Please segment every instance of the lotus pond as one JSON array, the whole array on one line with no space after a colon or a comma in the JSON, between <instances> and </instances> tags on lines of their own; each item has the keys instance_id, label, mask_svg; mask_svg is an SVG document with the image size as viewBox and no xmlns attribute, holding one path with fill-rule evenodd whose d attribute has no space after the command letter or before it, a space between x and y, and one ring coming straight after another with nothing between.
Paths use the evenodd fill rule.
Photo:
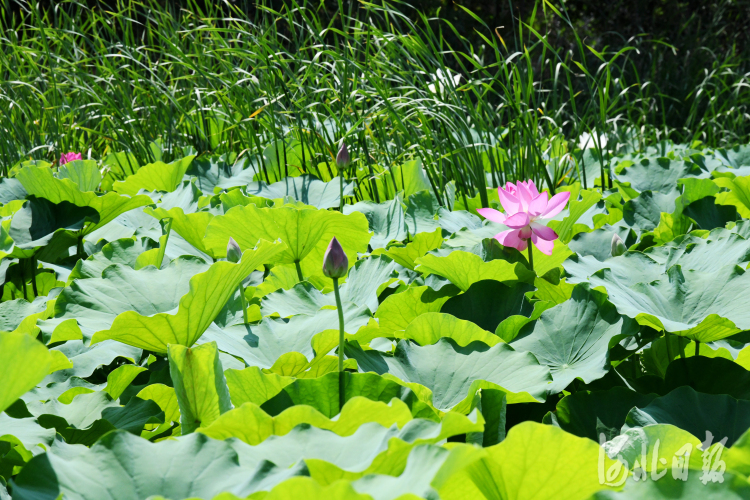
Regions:
<instances>
[{"instance_id":1,"label":"lotus pond","mask_svg":"<svg viewBox=\"0 0 750 500\"><path fill-rule=\"evenodd\" d=\"M0 324L0 499L338 499L549 499L750 498L750 272L750 148L700 149L666 143L613 157L603 165L573 169L550 191L543 182L506 185L470 199L436 194L420 162L409 160L376 179L361 175L355 160L328 163L329 176L298 173L266 182L257 162L247 155L197 156L142 165L65 156L56 164L24 161L0 181L3 280ZM602 185L598 172L612 172Z\"/></svg>"}]
</instances>

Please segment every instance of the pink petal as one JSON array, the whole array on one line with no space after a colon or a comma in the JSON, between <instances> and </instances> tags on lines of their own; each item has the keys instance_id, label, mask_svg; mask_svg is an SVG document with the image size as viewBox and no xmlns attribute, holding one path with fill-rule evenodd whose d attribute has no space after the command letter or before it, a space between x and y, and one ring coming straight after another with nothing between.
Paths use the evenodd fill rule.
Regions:
<instances>
[{"instance_id":1,"label":"pink petal","mask_svg":"<svg viewBox=\"0 0 750 500\"><path fill-rule=\"evenodd\" d=\"M561 192L552 197L548 202L546 210L541 214L541 218L549 218L554 216L561 212L567 203L570 197L570 192Z\"/></svg>"},{"instance_id":2,"label":"pink petal","mask_svg":"<svg viewBox=\"0 0 750 500\"><path fill-rule=\"evenodd\" d=\"M543 193L539 193L534 197L529 205L528 212L531 217L536 217L543 213L547 207L548 202L547 197L548 196L546 192L541 192Z\"/></svg>"},{"instance_id":3,"label":"pink petal","mask_svg":"<svg viewBox=\"0 0 750 500\"><path fill-rule=\"evenodd\" d=\"M477 211L481 216L488 220L502 224L505 224L506 215L499 211L491 208L478 208Z\"/></svg>"},{"instance_id":4,"label":"pink petal","mask_svg":"<svg viewBox=\"0 0 750 500\"><path fill-rule=\"evenodd\" d=\"M521 205L518 199L514 195L503 189L499 188L498 191L500 201L506 213L511 214L518 213L521 209Z\"/></svg>"},{"instance_id":5,"label":"pink petal","mask_svg":"<svg viewBox=\"0 0 750 500\"><path fill-rule=\"evenodd\" d=\"M530 226L525 226L519 230L519 237L525 240L527 240L531 237L532 233L532 230Z\"/></svg>"},{"instance_id":6,"label":"pink petal","mask_svg":"<svg viewBox=\"0 0 750 500\"><path fill-rule=\"evenodd\" d=\"M508 193L513 195L514 196L518 195L517 194L517 190L516 185L509 182L507 182L506 185L505 189Z\"/></svg>"},{"instance_id":7,"label":"pink petal","mask_svg":"<svg viewBox=\"0 0 750 500\"><path fill-rule=\"evenodd\" d=\"M545 240L552 241L558 238L558 236L555 231L548 227L538 223L532 222L530 226L534 234L539 238Z\"/></svg>"},{"instance_id":8,"label":"pink petal","mask_svg":"<svg viewBox=\"0 0 750 500\"><path fill-rule=\"evenodd\" d=\"M518 229L523 228L528 225L530 221L527 213L523 212L518 212L506 218L504 224L509 227L514 229Z\"/></svg>"},{"instance_id":9,"label":"pink petal","mask_svg":"<svg viewBox=\"0 0 750 500\"><path fill-rule=\"evenodd\" d=\"M527 186L533 197L538 195L540 193L539 192L533 180L529 180Z\"/></svg>"},{"instance_id":10,"label":"pink petal","mask_svg":"<svg viewBox=\"0 0 750 500\"><path fill-rule=\"evenodd\" d=\"M520 251L524 251L528 245L528 241L520 238L518 234L520 230L515 230L511 229L511 230L504 231L495 235L495 239L502 245L515 248Z\"/></svg>"},{"instance_id":11,"label":"pink petal","mask_svg":"<svg viewBox=\"0 0 750 500\"><path fill-rule=\"evenodd\" d=\"M551 255L554 247L554 242L546 240L539 238L536 234L532 233L531 240L536 247L543 253L546 255Z\"/></svg>"},{"instance_id":12,"label":"pink petal","mask_svg":"<svg viewBox=\"0 0 750 500\"><path fill-rule=\"evenodd\" d=\"M518 184L518 197L520 201L522 210L528 212L529 208L529 205L532 200L532 196L527 186L524 183L520 182Z\"/></svg>"}]
</instances>

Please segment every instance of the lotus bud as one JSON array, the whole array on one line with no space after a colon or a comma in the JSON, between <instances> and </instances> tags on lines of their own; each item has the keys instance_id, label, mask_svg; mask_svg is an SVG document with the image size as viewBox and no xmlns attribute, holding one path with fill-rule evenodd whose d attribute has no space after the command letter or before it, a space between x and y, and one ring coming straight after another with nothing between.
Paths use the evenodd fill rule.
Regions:
<instances>
[{"instance_id":1,"label":"lotus bud","mask_svg":"<svg viewBox=\"0 0 750 500\"><path fill-rule=\"evenodd\" d=\"M618 234L614 234L611 244L611 253L613 257L620 256L626 252L627 248L622 240Z\"/></svg>"},{"instance_id":2,"label":"lotus bud","mask_svg":"<svg viewBox=\"0 0 750 500\"><path fill-rule=\"evenodd\" d=\"M68 153L63 153L60 158L59 165L63 165L69 162L76 160L81 160L82 158L82 154L80 153L70 152Z\"/></svg>"},{"instance_id":3,"label":"lotus bud","mask_svg":"<svg viewBox=\"0 0 750 500\"><path fill-rule=\"evenodd\" d=\"M324 255L323 264L323 272L326 277L337 279L343 277L346 275L348 268L348 259L343 249L337 239L333 237Z\"/></svg>"},{"instance_id":4,"label":"lotus bud","mask_svg":"<svg viewBox=\"0 0 750 500\"><path fill-rule=\"evenodd\" d=\"M236 263L240 261L242 254L240 247L232 237L230 237L228 242L227 249L227 261L234 263Z\"/></svg>"},{"instance_id":5,"label":"lotus bud","mask_svg":"<svg viewBox=\"0 0 750 500\"><path fill-rule=\"evenodd\" d=\"M341 169L345 169L349 166L350 162L350 156L346 145L342 140L341 146L336 158L337 167L341 170Z\"/></svg>"}]
</instances>

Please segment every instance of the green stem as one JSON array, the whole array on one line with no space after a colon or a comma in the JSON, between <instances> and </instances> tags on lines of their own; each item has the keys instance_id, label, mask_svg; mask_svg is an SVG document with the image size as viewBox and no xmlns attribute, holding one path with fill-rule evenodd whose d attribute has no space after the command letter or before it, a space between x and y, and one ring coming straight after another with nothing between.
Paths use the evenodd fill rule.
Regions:
<instances>
[{"instance_id":1,"label":"green stem","mask_svg":"<svg viewBox=\"0 0 750 500\"><path fill-rule=\"evenodd\" d=\"M344 184L343 171L341 170L339 171L340 185L340 200L339 211L343 213L344 199Z\"/></svg>"},{"instance_id":2,"label":"green stem","mask_svg":"<svg viewBox=\"0 0 750 500\"><path fill-rule=\"evenodd\" d=\"M682 342L682 341L681 337L677 337L680 351L680 355L681 359L685 359L686 358L684 349L684 345Z\"/></svg>"},{"instance_id":3,"label":"green stem","mask_svg":"<svg viewBox=\"0 0 750 500\"><path fill-rule=\"evenodd\" d=\"M172 222L173 220L172 218L168 218L163 242L159 250L157 260L157 269L161 269L162 264L171 231Z\"/></svg>"},{"instance_id":4,"label":"green stem","mask_svg":"<svg viewBox=\"0 0 750 500\"><path fill-rule=\"evenodd\" d=\"M295 261L295 264L297 272L298 278L300 282L304 281L304 280L300 264L299 260Z\"/></svg>"},{"instance_id":5,"label":"green stem","mask_svg":"<svg viewBox=\"0 0 750 500\"><path fill-rule=\"evenodd\" d=\"M700 342L697 340L695 340L695 356L700 356Z\"/></svg>"},{"instance_id":6,"label":"green stem","mask_svg":"<svg viewBox=\"0 0 750 500\"><path fill-rule=\"evenodd\" d=\"M339 339L338 360L339 382L339 412L343 408L345 401L345 388L344 355L344 315L339 290L338 278L333 278L334 291L339 321Z\"/></svg>"},{"instance_id":7,"label":"green stem","mask_svg":"<svg viewBox=\"0 0 750 500\"><path fill-rule=\"evenodd\" d=\"M530 240L528 243L528 258L529 266L531 271L534 272L533 259L533 257L532 244Z\"/></svg>"},{"instance_id":8,"label":"green stem","mask_svg":"<svg viewBox=\"0 0 750 500\"><path fill-rule=\"evenodd\" d=\"M243 312L243 318L244 324L248 324L248 315L247 306L248 308L247 302L245 296L245 287L241 284L240 283L239 288L239 289L241 301Z\"/></svg>"},{"instance_id":9,"label":"green stem","mask_svg":"<svg viewBox=\"0 0 750 500\"><path fill-rule=\"evenodd\" d=\"M669 332L665 332L665 336L664 336L666 344L666 348L669 362L673 361L673 354L671 346L671 341Z\"/></svg>"}]
</instances>

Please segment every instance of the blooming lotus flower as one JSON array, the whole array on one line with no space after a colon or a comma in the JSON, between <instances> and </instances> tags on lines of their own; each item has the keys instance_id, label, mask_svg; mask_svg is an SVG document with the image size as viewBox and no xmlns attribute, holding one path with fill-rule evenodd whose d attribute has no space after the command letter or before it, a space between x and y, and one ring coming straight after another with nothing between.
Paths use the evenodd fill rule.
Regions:
<instances>
[{"instance_id":1,"label":"blooming lotus flower","mask_svg":"<svg viewBox=\"0 0 750 500\"><path fill-rule=\"evenodd\" d=\"M59 164L62 165L75 160L81 160L82 158L82 154L80 153L71 152L67 153L62 153L60 159Z\"/></svg>"},{"instance_id":2,"label":"blooming lotus flower","mask_svg":"<svg viewBox=\"0 0 750 500\"><path fill-rule=\"evenodd\" d=\"M559 237L555 231L545 226L541 221L555 216L564 208L568 201L570 196L569 192L558 193L549 200L547 192L539 192L533 181L520 181L516 184L507 183L505 187L498 188L499 198L506 214L490 208L483 208L477 209L478 213L487 219L505 225L511 229L498 233L495 237L502 245L512 247L522 251L527 249L529 240L544 254L551 255L554 245L553 241Z\"/></svg>"},{"instance_id":3,"label":"blooming lotus flower","mask_svg":"<svg viewBox=\"0 0 750 500\"><path fill-rule=\"evenodd\" d=\"M348 269L348 259L343 249L337 239L333 237L324 255L323 264L323 272L326 277L337 279L345 276Z\"/></svg>"}]
</instances>

